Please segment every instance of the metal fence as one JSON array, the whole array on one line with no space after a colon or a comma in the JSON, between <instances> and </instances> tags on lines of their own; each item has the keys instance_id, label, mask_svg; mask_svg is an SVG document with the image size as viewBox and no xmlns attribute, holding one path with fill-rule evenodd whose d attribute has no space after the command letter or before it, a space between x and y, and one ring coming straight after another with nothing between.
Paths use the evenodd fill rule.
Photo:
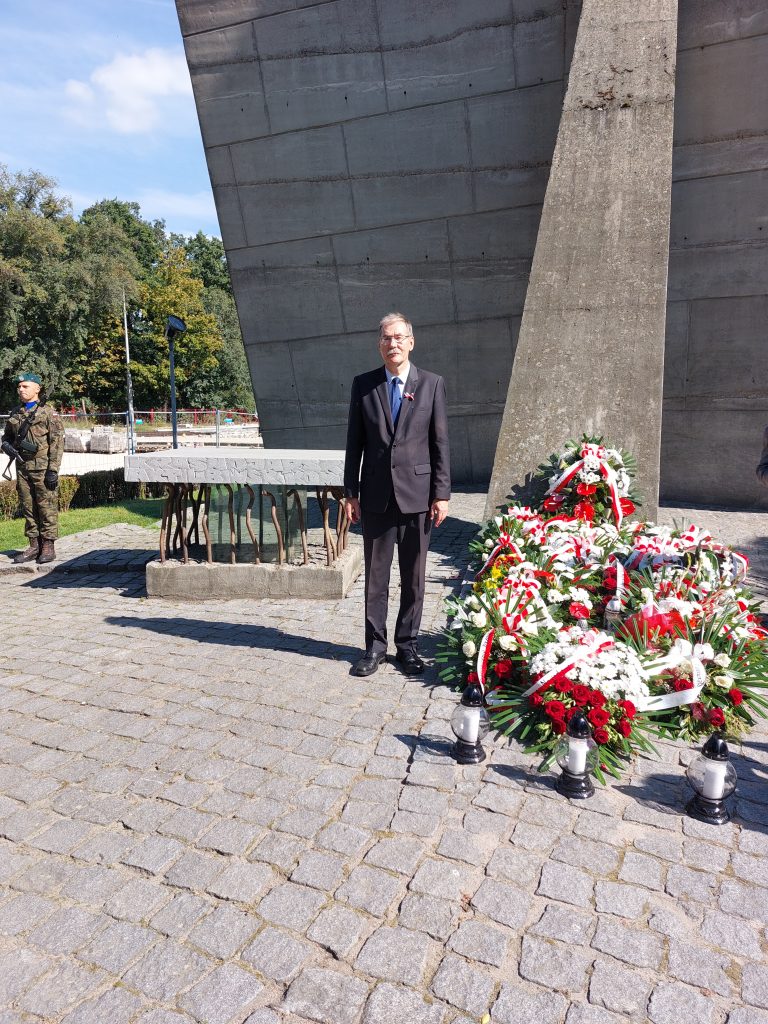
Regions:
<instances>
[{"instance_id":1,"label":"metal fence","mask_svg":"<svg viewBox=\"0 0 768 1024\"><path fill-rule=\"evenodd\" d=\"M181 442L206 445L241 444L255 447L261 445L258 415L237 409L178 409L177 414L177 427ZM134 438L136 451L148 445L154 448L172 445L171 411L162 409L135 410L134 417ZM99 427L112 427L115 433L128 431L128 413L124 411L86 412L74 407L57 409L66 429L89 431ZM0 414L0 432L8 418L7 414Z\"/></svg>"}]
</instances>

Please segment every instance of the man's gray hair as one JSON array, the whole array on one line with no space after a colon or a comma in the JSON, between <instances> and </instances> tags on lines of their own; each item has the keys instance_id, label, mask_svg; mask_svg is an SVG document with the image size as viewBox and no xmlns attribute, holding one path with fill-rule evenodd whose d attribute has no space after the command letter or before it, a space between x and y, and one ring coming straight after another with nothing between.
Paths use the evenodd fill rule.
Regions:
<instances>
[{"instance_id":1,"label":"man's gray hair","mask_svg":"<svg viewBox=\"0 0 768 1024\"><path fill-rule=\"evenodd\" d=\"M396 322L403 322L407 327L409 336L412 335L413 328L411 322L402 313L394 311L389 313L381 319L379 327L379 333L382 334L385 328Z\"/></svg>"}]
</instances>

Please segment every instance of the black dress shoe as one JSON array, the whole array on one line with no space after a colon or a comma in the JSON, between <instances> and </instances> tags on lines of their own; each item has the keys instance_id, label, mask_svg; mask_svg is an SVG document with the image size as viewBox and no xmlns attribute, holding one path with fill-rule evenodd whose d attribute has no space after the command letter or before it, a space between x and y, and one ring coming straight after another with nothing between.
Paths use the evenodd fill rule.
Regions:
<instances>
[{"instance_id":1,"label":"black dress shoe","mask_svg":"<svg viewBox=\"0 0 768 1024\"><path fill-rule=\"evenodd\" d=\"M425 669L425 664L421 658L413 651L403 651L397 653L395 659L404 675L409 676L415 676L423 674Z\"/></svg>"},{"instance_id":2,"label":"black dress shoe","mask_svg":"<svg viewBox=\"0 0 768 1024\"><path fill-rule=\"evenodd\" d=\"M385 653L375 653L367 652L364 656L356 662L352 669L352 675L360 677L365 677L371 675L376 672L380 664L386 660Z\"/></svg>"}]
</instances>

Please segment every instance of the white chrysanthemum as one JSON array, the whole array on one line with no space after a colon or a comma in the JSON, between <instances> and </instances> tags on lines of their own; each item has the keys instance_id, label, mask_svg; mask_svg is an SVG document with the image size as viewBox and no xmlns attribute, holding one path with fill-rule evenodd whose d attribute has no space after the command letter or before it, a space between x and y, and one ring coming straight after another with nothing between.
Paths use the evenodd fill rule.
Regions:
<instances>
[{"instance_id":1,"label":"white chrysanthemum","mask_svg":"<svg viewBox=\"0 0 768 1024\"><path fill-rule=\"evenodd\" d=\"M599 633L593 635L596 643L610 642L611 646L580 661L567 673L572 681L600 690L609 699L628 699L638 702L650 693L647 683L648 675L635 652L623 644L611 642L607 634ZM559 639L545 646L543 650L532 658L530 665L532 675L536 678L556 671L558 667L573 659L580 646L573 638L584 635L578 630L562 631Z\"/></svg>"},{"instance_id":2,"label":"white chrysanthemum","mask_svg":"<svg viewBox=\"0 0 768 1024\"><path fill-rule=\"evenodd\" d=\"M469 640L464 643L462 647L462 651L466 658L470 658L474 656L476 652L476 646L474 642Z\"/></svg>"}]
</instances>

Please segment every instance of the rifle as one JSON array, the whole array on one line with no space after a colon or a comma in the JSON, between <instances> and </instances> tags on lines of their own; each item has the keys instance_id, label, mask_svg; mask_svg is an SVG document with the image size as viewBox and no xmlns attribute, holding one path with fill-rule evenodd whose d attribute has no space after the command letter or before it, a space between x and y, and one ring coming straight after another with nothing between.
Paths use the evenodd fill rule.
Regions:
<instances>
[{"instance_id":1,"label":"rifle","mask_svg":"<svg viewBox=\"0 0 768 1024\"><path fill-rule=\"evenodd\" d=\"M6 467L2 474L2 478L9 481L12 479L10 471L12 465L15 460L23 462L21 455L9 442L5 441L0 444L0 449L9 459Z\"/></svg>"},{"instance_id":2,"label":"rifle","mask_svg":"<svg viewBox=\"0 0 768 1024\"><path fill-rule=\"evenodd\" d=\"M27 457L32 457L37 454L38 446L35 442L27 439L30 426L34 420L37 408L21 425L17 433L15 446L8 441L3 441L0 445L0 450L10 459L2 475L3 479L11 481L10 469L15 459L23 465Z\"/></svg>"}]
</instances>

